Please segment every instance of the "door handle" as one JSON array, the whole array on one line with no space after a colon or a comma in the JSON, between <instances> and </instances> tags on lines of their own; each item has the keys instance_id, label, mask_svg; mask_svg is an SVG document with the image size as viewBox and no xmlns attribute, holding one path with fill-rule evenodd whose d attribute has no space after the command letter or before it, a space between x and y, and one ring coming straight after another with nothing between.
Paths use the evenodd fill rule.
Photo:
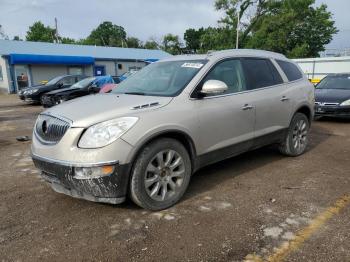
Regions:
<instances>
[{"instance_id":1,"label":"door handle","mask_svg":"<svg viewBox=\"0 0 350 262\"><path fill-rule=\"evenodd\" d=\"M282 96L281 100L282 102L290 100L289 99L289 98L285 96Z\"/></svg>"},{"instance_id":2,"label":"door handle","mask_svg":"<svg viewBox=\"0 0 350 262\"><path fill-rule=\"evenodd\" d=\"M246 104L242 107L242 110L250 110L254 108L252 105Z\"/></svg>"}]
</instances>

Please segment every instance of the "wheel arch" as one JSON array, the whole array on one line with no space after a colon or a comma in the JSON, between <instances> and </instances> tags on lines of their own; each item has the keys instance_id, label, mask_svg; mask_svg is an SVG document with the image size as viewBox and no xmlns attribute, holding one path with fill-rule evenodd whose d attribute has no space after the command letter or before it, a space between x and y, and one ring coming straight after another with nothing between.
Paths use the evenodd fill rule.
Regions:
<instances>
[{"instance_id":1,"label":"wheel arch","mask_svg":"<svg viewBox=\"0 0 350 262\"><path fill-rule=\"evenodd\" d=\"M194 172L197 168L197 157L196 150L194 142L190 136L186 132L179 130L174 129L172 130L167 130L155 133L148 137L138 146L135 149L130 158L129 162L133 165L134 162L140 153L143 148L147 145L158 139L165 138L170 138L174 139L178 141L184 146L187 151L189 155L191 160L192 172Z\"/></svg>"},{"instance_id":2,"label":"wheel arch","mask_svg":"<svg viewBox=\"0 0 350 262\"><path fill-rule=\"evenodd\" d=\"M309 122L310 126L313 118L313 110L309 107L311 106L307 105L303 104L305 105L300 105L294 113L293 116L297 113L301 113L305 115L308 118Z\"/></svg>"}]
</instances>

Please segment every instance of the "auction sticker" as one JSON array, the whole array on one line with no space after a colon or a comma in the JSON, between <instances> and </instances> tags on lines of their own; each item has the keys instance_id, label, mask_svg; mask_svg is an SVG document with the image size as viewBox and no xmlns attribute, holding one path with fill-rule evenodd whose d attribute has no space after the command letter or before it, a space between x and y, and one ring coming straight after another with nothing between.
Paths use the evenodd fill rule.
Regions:
<instances>
[{"instance_id":1,"label":"auction sticker","mask_svg":"<svg viewBox=\"0 0 350 262\"><path fill-rule=\"evenodd\" d=\"M184 63L181 67L191 68L195 68L198 69L202 67L204 65L200 63Z\"/></svg>"}]
</instances>

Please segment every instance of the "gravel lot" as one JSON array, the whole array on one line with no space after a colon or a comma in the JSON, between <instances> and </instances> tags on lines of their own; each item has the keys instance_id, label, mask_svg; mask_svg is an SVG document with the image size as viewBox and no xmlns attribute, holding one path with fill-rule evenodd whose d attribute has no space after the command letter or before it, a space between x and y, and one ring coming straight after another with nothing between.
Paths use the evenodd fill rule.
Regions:
<instances>
[{"instance_id":1,"label":"gravel lot","mask_svg":"<svg viewBox=\"0 0 350 262\"><path fill-rule=\"evenodd\" d=\"M164 211L154 213L140 209L130 202L115 206L89 202L72 198L56 193L41 179L30 158L30 142L17 142L15 138L20 135L30 135L37 114L42 111L41 107L22 103L16 96L0 95L0 261L242 261L246 260L257 261L350 261L350 176L350 121L329 119L314 122L311 134L311 144L307 153L297 158L285 158L271 148L263 148L210 166L196 173L183 200L174 207ZM282 251L282 256L273 256ZM328 213L327 208L335 206ZM326 219L321 219L325 211Z\"/></svg>"}]
</instances>

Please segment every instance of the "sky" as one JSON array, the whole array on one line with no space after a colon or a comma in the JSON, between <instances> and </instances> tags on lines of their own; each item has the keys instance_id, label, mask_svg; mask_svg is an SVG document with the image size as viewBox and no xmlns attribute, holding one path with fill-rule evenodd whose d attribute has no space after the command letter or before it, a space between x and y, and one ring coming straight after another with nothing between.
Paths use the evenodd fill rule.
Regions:
<instances>
[{"instance_id":1,"label":"sky","mask_svg":"<svg viewBox=\"0 0 350 262\"><path fill-rule=\"evenodd\" d=\"M219 19L223 14L215 10L214 5L214 0L99 0L0 0L0 25L2 25L4 32L11 38L16 35L24 38L29 26L39 20L45 24L53 27L55 16L58 20L59 35L76 39L84 38L103 21L110 21L115 24L123 26L129 36L134 36L144 41L150 38L160 40L162 36L168 33L178 34L182 39L185 29L192 28L197 28L211 26L216 26ZM350 0L316 0L316 5L323 3L327 4L329 10L333 13L337 28L341 31L334 38L327 48L335 48L339 49L350 48L350 21L348 13L350 9Z\"/></svg>"}]
</instances>

